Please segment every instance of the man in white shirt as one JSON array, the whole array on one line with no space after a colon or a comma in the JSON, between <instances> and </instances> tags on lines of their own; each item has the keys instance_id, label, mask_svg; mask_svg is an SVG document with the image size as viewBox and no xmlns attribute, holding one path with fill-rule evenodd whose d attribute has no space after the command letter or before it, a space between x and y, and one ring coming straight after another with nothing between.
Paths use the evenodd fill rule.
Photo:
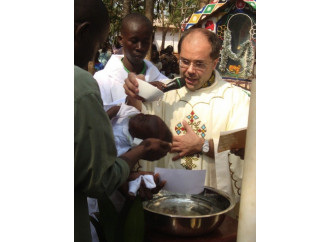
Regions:
<instances>
[{"instance_id":1,"label":"man in white shirt","mask_svg":"<svg viewBox=\"0 0 330 242\"><path fill-rule=\"evenodd\" d=\"M94 77L98 82L105 110L107 111L112 103L115 101L122 102L117 100L124 100L126 96L123 86L125 80L130 72L132 72L145 75L145 81L152 82L169 79L167 77L161 74L157 68L149 61L144 59L150 47L151 43L153 26L150 20L143 15L136 13L128 14L122 21L121 28L121 40L123 47L124 55L112 55L104 69L95 73Z\"/></svg>"}]
</instances>

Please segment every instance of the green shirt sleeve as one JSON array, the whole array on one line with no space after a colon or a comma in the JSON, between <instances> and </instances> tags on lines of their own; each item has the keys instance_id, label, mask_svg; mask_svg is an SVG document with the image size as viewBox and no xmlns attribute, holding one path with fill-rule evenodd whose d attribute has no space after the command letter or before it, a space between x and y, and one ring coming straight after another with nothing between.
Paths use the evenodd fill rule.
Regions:
<instances>
[{"instance_id":1,"label":"green shirt sleeve","mask_svg":"<svg viewBox=\"0 0 330 242\"><path fill-rule=\"evenodd\" d=\"M109 195L121 185L128 177L130 171L128 165L124 160L117 158L117 154L114 142L111 124L102 106L102 101L98 92L88 92L75 99L74 135L74 180L75 188L81 191L91 197L98 197L104 193Z\"/></svg>"}]
</instances>

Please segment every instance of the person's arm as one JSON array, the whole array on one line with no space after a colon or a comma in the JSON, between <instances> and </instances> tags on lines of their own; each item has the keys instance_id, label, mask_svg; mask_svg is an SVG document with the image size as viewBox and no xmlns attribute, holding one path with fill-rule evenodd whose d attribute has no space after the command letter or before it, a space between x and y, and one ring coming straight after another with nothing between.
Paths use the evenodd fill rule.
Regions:
<instances>
[{"instance_id":1,"label":"person's arm","mask_svg":"<svg viewBox=\"0 0 330 242\"><path fill-rule=\"evenodd\" d=\"M203 152L203 145L205 141L206 140L202 138L197 135L188 124L186 121L183 121L184 128L186 129L186 133L185 135L175 136L173 138L173 143L171 151L172 153L176 152L179 154L172 158L173 162L174 161L179 159L185 156ZM213 139L209 139L209 150L206 154L205 152L204 154L212 158L214 158L214 144Z\"/></svg>"},{"instance_id":2,"label":"person's arm","mask_svg":"<svg viewBox=\"0 0 330 242\"><path fill-rule=\"evenodd\" d=\"M116 106L114 106L110 108L106 111L108 116L110 120L117 115L120 108L120 106L118 105Z\"/></svg>"},{"instance_id":3,"label":"person's arm","mask_svg":"<svg viewBox=\"0 0 330 242\"><path fill-rule=\"evenodd\" d=\"M143 111L143 106L153 103L154 102L147 102L148 104L142 102L146 101L141 97L138 95L139 91L139 87L138 83L136 79L137 78L144 80L144 76L142 75L136 75L133 73L129 73L127 78L125 80L124 88L127 96L125 102L126 104L134 107L140 111ZM169 79L161 74L159 74L159 78L165 77L164 78L166 79L157 79L161 81L156 81L150 82L148 82L162 91L165 86L164 81L168 80ZM160 103L156 104L159 105L159 104Z\"/></svg>"},{"instance_id":4,"label":"person's arm","mask_svg":"<svg viewBox=\"0 0 330 242\"><path fill-rule=\"evenodd\" d=\"M125 102L126 104L134 107L141 112L142 110L142 101L133 97L129 96L127 96Z\"/></svg>"},{"instance_id":5,"label":"person's arm","mask_svg":"<svg viewBox=\"0 0 330 242\"><path fill-rule=\"evenodd\" d=\"M109 119L103 109L101 97L96 94L89 94L81 98L75 103L74 130L74 179L75 189L78 189L90 197L97 197L105 192L110 195L115 190L126 180L130 172L129 165L122 159L117 157L116 148L114 143L112 130Z\"/></svg>"},{"instance_id":6,"label":"person's arm","mask_svg":"<svg viewBox=\"0 0 330 242\"><path fill-rule=\"evenodd\" d=\"M139 100L143 100L142 99L139 95L138 97L139 90L138 87L138 83L136 79L138 77L143 80L144 80L144 76L138 76L134 73L128 73L128 77L125 79L125 83L124 86L125 92L128 97L134 98Z\"/></svg>"},{"instance_id":7,"label":"person's arm","mask_svg":"<svg viewBox=\"0 0 330 242\"><path fill-rule=\"evenodd\" d=\"M142 75L136 75L133 73L129 73L127 78L125 79L125 83L123 87L124 87L126 95L127 95L126 100L126 104L132 106L136 108L140 111L142 110L142 101L144 101L144 99L142 97L138 96L139 91L138 87L138 83L136 79L137 78L144 80L144 76Z\"/></svg>"},{"instance_id":8,"label":"person's arm","mask_svg":"<svg viewBox=\"0 0 330 242\"><path fill-rule=\"evenodd\" d=\"M127 152L118 157L126 161L130 168L131 169L133 168L138 161L138 160L142 159L150 161L154 161L159 159L166 155L169 150L170 152L171 146L171 144L162 140L154 138L150 138L143 140L140 145L134 147Z\"/></svg>"},{"instance_id":9,"label":"person's arm","mask_svg":"<svg viewBox=\"0 0 330 242\"><path fill-rule=\"evenodd\" d=\"M119 157L123 159L129 164L131 170L135 166L139 159L143 159L151 161L157 160L166 155L166 154L170 149L170 143L165 142L158 139L148 138L143 141L140 145L133 148ZM142 180L139 192L140 195L143 200L152 198L152 194L155 194L159 192L159 190L163 188L166 182L165 180L161 182L159 178L159 174L154 174L154 182L155 180L156 187L151 190L147 188ZM132 180L136 179L139 175L146 174L152 174L154 173L148 172L131 172L130 176L129 176L128 180ZM121 186L120 190L124 196L128 197L128 181Z\"/></svg>"},{"instance_id":10,"label":"person's arm","mask_svg":"<svg viewBox=\"0 0 330 242\"><path fill-rule=\"evenodd\" d=\"M74 142L75 148L74 177L75 187L90 197L97 197L105 192L109 195L127 180L131 168L136 164L139 159L144 159L152 161L160 158L166 154L171 148L169 143L156 139L148 139L144 141L138 146L117 158L117 154L113 138L112 128L108 118L102 107L102 99L97 95L91 94L81 99L75 106L75 138Z\"/></svg>"},{"instance_id":11,"label":"person's arm","mask_svg":"<svg viewBox=\"0 0 330 242\"><path fill-rule=\"evenodd\" d=\"M160 90L163 91L164 87L166 86L163 82L157 81L153 81L148 83L156 87Z\"/></svg>"}]
</instances>

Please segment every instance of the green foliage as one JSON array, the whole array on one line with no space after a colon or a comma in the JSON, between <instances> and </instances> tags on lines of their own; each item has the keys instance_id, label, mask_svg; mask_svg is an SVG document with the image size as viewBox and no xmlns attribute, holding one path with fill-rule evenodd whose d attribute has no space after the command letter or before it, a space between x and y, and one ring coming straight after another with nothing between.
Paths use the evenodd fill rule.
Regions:
<instances>
[{"instance_id":1,"label":"green foliage","mask_svg":"<svg viewBox=\"0 0 330 242\"><path fill-rule=\"evenodd\" d=\"M123 1L115 0L103 0L104 3L108 11L110 19L110 23L109 36L110 42L113 42L114 38L119 34L121 21L122 19L123 5ZM131 12L138 12L144 14L144 1L142 0L131 0Z\"/></svg>"},{"instance_id":2,"label":"green foliage","mask_svg":"<svg viewBox=\"0 0 330 242\"><path fill-rule=\"evenodd\" d=\"M122 5L122 1L114 0L103 0L104 3L108 11L110 19L110 22L109 37L110 40L112 43L116 35L118 35L121 21L121 14L123 6Z\"/></svg>"},{"instance_id":3,"label":"green foliage","mask_svg":"<svg viewBox=\"0 0 330 242\"><path fill-rule=\"evenodd\" d=\"M181 23L184 19L188 17L193 13L198 10L199 0L154 0L155 5L154 12L154 20L158 19L161 21L163 17L167 20L163 27L167 27L171 25L177 26L175 27L180 28ZM115 0L102 0L107 8L110 18L109 38L112 43L115 37L115 36L119 34L119 31L122 18L123 6L123 1ZM145 12L144 6L145 0L131 0L131 12L138 12L144 14Z\"/></svg>"},{"instance_id":4,"label":"green foliage","mask_svg":"<svg viewBox=\"0 0 330 242\"><path fill-rule=\"evenodd\" d=\"M173 25L179 28L180 28L181 23L184 19L184 18L188 17L198 9L199 4L199 0L154 0L156 1L155 6L155 18L157 18L161 20L163 14L165 19L167 19L167 23L165 25L170 26L168 25Z\"/></svg>"}]
</instances>

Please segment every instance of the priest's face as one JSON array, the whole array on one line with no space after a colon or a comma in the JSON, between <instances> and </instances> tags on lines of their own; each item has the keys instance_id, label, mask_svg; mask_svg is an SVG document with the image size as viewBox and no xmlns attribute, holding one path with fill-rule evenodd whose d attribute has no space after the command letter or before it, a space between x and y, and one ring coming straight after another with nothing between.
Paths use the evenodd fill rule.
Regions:
<instances>
[{"instance_id":1,"label":"priest's face","mask_svg":"<svg viewBox=\"0 0 330 242\"><path fill-rule=\"evenodd\" d=\"M205 36L199 32L195 32L188 35L182 42L179 62L180 64L180 74L185 77L186 82L186 86L190 91L194 91L202 87L204 83L208 81L211 76L213 71L217 65L218 59L214 60L210 57L211 49L211 45Z\"/></svg>"}]
</instances>

